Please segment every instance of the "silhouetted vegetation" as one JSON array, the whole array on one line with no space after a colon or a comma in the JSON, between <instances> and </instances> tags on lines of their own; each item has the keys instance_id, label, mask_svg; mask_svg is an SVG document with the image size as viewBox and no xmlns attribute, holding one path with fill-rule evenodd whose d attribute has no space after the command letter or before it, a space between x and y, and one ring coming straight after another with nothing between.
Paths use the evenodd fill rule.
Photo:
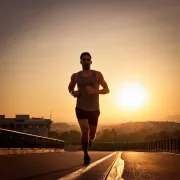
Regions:
<instances>
[{"instance_id":1,"label":"silhouetted vegetation","mask_svg":"<svg viewBox=\"0 0 180 180\"><path fill-rule=\"evenodd\" d=\"M147 141L163 139L170 138L180 138L180 130L169 132L165 131L161 131L156 133L149 134L149 133L144 131L144 130L138 132L128 133L121 133L113 132L116 130L103 130L103 131L98 137L97 135L96 141L99 142L132 142Z\"/></svg>"},{"instance_id":2,"label":"silhouetted vegetation","mask_svg":"<svg viewBox=\"0 0 180 180\"><path fill-rule=\"evenodd\" d=\"M172 138L180 138L180 123L170 122L154 122L151 121L147 122L134 122L122 123L118 125L112 126L109 128L107 127L97 132L96 138L95 142L131 142L148 141L161 139ZM50 137L60 139L66 141L66 143L71 144L80 144L81 142L81 134L79 131L75 130L71 130L69 131L62 132L56 131L50 131L49 136Z\"/></svg>"},{"instance_id":3,"label":"silhouetted vegetation","mask_svg":"<svg viewBox=\"0 0 180 180\"><path fill-rule=\"evenodd\" d=\"M56 131L50 131L49 133L49 137L57 139L64 140L66 143L71 144L80 144L81 139L81 135L80 132L79 132L75 130L72 130L70 131L59 133Z\"/></svg>"}]
</instances>

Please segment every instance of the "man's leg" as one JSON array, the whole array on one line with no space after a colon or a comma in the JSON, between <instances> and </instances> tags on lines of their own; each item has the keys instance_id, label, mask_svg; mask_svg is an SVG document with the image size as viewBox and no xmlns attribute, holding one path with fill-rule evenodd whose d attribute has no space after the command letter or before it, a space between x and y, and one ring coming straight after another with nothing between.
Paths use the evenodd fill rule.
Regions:
<instances>
[{"instance_id":1,"label":"man's leg","mask_svg":"<svg viewBox=\"0 0 180 180\"><path fill-rule=\"evenodd\" d=\"M88 119L81 119L83 120L78 120L78 122L80 126L82 134L82 139L81 137L82 144L82 148L84 152L84 155L88 155L88 146L89 136L88 138L89 134L89 130Z\"/></svg>"},{"instance_id":2,"label":"man's leg","mask_svg":"<svg viewBox=\"0 0 180 180\"><path fill-rule=\"evenodd\" d=\"M98 119L100 114L100 111L94 111L93 113L92 111L91 118L89 120L89 148L92 144L92 140L94 140L96 136L97 127L98 123Z\"/></svg>"},{"instance_id":3,"label":"man's leg","mask_svg":"<svg viewBox=\"0 0 180 180\"><path fill-rule=\"evenodd\" d=\"M97 125L89 124L89 130L90 128L89 134L89 138L90 140L94 140L96 136Z\"/></svg>"}]
</instances>

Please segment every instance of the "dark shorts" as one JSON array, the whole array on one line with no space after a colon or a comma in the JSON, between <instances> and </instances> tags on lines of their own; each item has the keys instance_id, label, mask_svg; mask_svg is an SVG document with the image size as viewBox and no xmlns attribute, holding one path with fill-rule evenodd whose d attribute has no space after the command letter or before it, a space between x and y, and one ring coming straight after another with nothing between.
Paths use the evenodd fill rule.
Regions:
<instances>
[{"instance_id":1,"label":"dark shorts","mask_svg":"<svg viewBox=\"0 0 180 180\"><path fill-rule=\"evenodd\" d=\"M87 111L76 107L75 109L76 111L76 116L78 120L87 119L88 119L88 123L93 125L97 125L98 124L98 120L100 113L100 111L99 110L95 111Z\"/></svg>"}]
</instances>

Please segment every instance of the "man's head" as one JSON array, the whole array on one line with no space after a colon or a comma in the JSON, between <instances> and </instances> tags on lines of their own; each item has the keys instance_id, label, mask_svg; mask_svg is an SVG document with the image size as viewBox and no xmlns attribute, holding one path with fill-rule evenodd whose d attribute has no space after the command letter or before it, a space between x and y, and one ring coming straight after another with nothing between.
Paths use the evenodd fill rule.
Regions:
<instances>
[{"instance_id":1,"label":"man's head","mask_svg":"<svg viewBox=\"0 0 180 180\"><path fill-rule=\"evenodd\" d=\"M84 70L89 70L90 68L91 63L92 65L91 57L90 53L86 52L83 52L80 57L80 63L81 63Z\"/></svg>"}]
</instances>

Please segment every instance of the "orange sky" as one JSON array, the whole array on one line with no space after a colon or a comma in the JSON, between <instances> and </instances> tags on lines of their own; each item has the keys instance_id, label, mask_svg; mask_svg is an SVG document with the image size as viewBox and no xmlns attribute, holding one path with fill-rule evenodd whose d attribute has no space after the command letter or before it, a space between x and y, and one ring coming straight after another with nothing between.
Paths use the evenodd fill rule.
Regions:
<instances>
[{"instance_id":1,"label":"orange sky","mask_svg":"<svg viewBox=\"0 0 180 180\"><path fill-rule=\"evenodd\" d=\"M91 53L93 63L91 68L102 72L110 88L110 94L100 96L100 104L101 110L100 123L117 122L140 120L157 120L166 116L180 113L180 83L179 79L180 75L180 63L179 59L180 55L180 38L179 34L180 30L179 20L180 10L180 2L176 1L160 0L158 2L152 1L110 1L97 2L71 1L57 2L42 1L36 2L34 0L28 3L22 2L18 6L13 3L4 3L0 8L1 27L0 36L1 40L0 45L0 85L1 89L0 98L0 114L4 114L8 117L12 117L16 114L30 114L30 116L42 116L49 118L51 109L54 122L76 122L75 111L75 99L70 96L67 89L71 74L80 70L79 56L83 51L87 51ZM118 92L123 84L130 81L141 83L148 92L150 97L148 101L143 108L136 112L124 111L118 106L116 101Z\"/></svg>"}]
</instances>

